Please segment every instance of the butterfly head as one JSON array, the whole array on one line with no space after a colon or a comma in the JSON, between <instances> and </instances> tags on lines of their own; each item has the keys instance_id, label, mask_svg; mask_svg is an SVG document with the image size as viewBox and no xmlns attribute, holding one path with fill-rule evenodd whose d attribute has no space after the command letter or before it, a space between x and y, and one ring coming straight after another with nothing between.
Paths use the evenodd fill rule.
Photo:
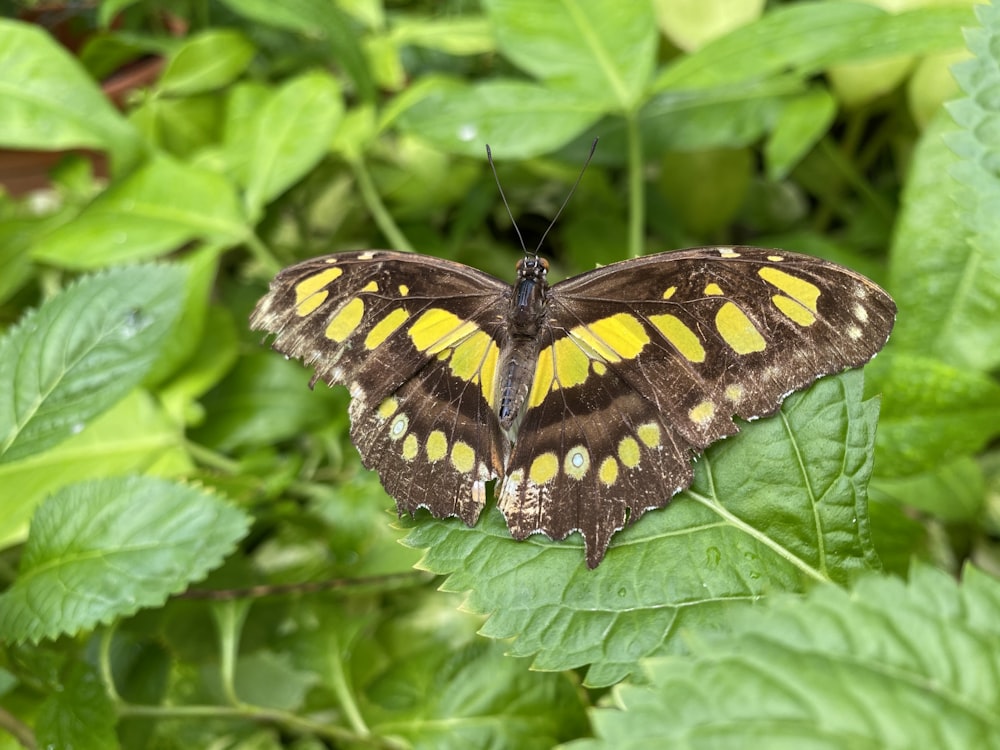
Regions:
<instances>
[{"instance_id":1,"label":"butterfly head","mask_svg":"<svg viewBox=\"0 0 1000 750\"><path fill-rule=\"evenodd\" d=\"M535 255L528 254L518 262L516 267L518 280L529 279L544 283L549 269L548 261Z\"/></svg>"}]
</instances>

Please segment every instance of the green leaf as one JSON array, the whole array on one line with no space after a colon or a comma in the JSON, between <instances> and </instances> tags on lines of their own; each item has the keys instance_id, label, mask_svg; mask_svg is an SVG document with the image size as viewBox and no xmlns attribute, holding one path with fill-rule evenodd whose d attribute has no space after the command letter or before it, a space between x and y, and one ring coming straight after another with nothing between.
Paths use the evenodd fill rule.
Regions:
<instances>
[{"instance_id":1,"label":"green leaf","mask_svg":"<svg viewBox=\"0 0 1000 750\"><path fill-rule=\"evenodd\" d=\"M71 485L57 492L39 507L34 517L16 582L0 596L0 636L9 640L37 640L80 631L131 614L144 607L158 606L217 566L249 528L249 518L220 499L195 488L146 476L95 480Z\"/></svg>"},{"instance_id":2,"label":"green leaf","mask_svg":"<svg viewBox=\"0 0 1000 750\"><path fill-rule=\"evenodd\" d=\"M945 138L961 159L952 167L951 174L966 188L961 194L964 203L961 217L969 234L966 255L951 273L960 272L947 327L961 333L959 341L951 340L951 350L943 353L963 355L962 360L980 369L991 370L1000 365L1000 332L996 323L1000 316L1000 180L997 173L997 159L1000 152L1000 99L996 96L1000 83L1000 14L993 5L976 9L984 28L969 30L967 36L969 49L976 57L953 66L954 74L966 97L949 105L948 109L962 129Z\"/></svg>"},{"instance_id":3,"label":"green leaf","mask_svg":"<svg viewBox=\"0 0 1000 750\"><path fill-rule=\"evenodd\" d=\"M285 360L263 349L241 357L235 367L219 385L202 400L208 416L203 426L194 431L192 436L195 440L225 451L247 446L271 445L278 441L290 438L332 420L337 409L344 410L344 388L331 389L321 385L315 392L307 389L308 377L299 364Z\"/></svg>"},{"instance_id":4,"label":"green leaf","mask_svg":"<svg viewBox=\"0 0 1000 750\"><path fill-rule=\"evenodd\" d=\"M615 0L575 0L541 3L530 0L486 0L485 7L491 20L500 51L522 69L554 88L570 90L588 96L594 104L608 110L623 112L634 109L639 103L651 74L658 40L655 18L650 3L622 3Z\"/></svg>"},{"instance_id":5,"label":"green leaf","mask_svg":"<svg viewBox=\"0 0 1000 750\"><path fill-rule=\"evenodd\" d=\"M109 750L120 747L116 733L117 713L110 697L105 690L94 667L83 661L79 661L70 666L70 674L62 681L57 690L53 690L41 705L35 721L35 737L40 747L53 748L72 748L76 750Z\"/></svg>"},{"instance_id":6,"label":"green leaf","mask_svg":"<svg viewBox=\"0 0 1000 750\"><path fill-rule=\"evenodd\" d=\"M975 454L994 436L1000 434L1000 387L992 378L974 371L955 367L935 359L891 350L868 365L871 391L885 393L875 453L879 474L884 477L901 476L927 471L956 458Z\"/></svg>"},{"instance_id":7,"label":"green leaf","mask_svg":"<svg viewBox=\"0 0 1000 750\"><path fill-rule=\"evenodd\" d=\"M837 114L836 102L826 89L817 87L790 101L781 113L765 147L768 177L775 181L784 179L809 150L821 139L831 126Z\"/></svg>"},{"instance_id":8,"label":"green leaf","mask_svg":"<svg viewBox=\"0 0 1000 750\"><path fill-rule=\"evenodd\" d=\"M925 131L914 153L905 187L890 254L889 283L899 309L897 326L893 333L893 346L918 355L935 356L955 366L986 370L1000 364L1000 344L994 315L986 315L997 301L1000 272L1000 249L981 246L964 219L964 208L975 205L976 199L967 188L949 175L959 160L943 139L957 128L942 114Z\"/></svg>"},{"instance_id":9,"label":"green leaf","mask_svg":"<svg viewBox=\"0 0 1000 750\"><path fill-rule=\"evenodd\" d=\"M870 498L883 502L892 502L899 506L913 508L948 522L970 523L975 521L983 511L986 503L986 488L982 469L976 461L969 457L962 457L947 463L942 463L926 473L899 478L882 477L877 474L873 477L869 489Z\"/></svg>"},{"instance_id":10,"label":"green leaf","mask_svg":"<svg viewBox=\"0 0 1000 750\"><path fill-rule=\"evenodd\" d=\"M150 258L194 240L226 246L234 245L248 238L249 229L232 185L219 175L160 155L128 177L114 184L90 204L73 220L40 239L32 250L34 259L67 268L84 269Z\"/></svg>"},{"instance_id":11,"label":"green leaf","mask_svg":"<svg viewBox=\"0 0 1000 750\"><path fill-rule=\"evenodd\" d=\"M969 566L961 586L944 573L919 564L912 569L908 584L891 577L869 576L848 593L830 585L815 589L804 601L784 596L762 608L745 612L732 634L696 643L693 656L650 660L645 666L648 685L622 685L614 690L614 707L595 710L592 716L598 739L571 744L573 750L685 747L692 750L727 747L921 749L956 750L1000 748L1000 598L1000 582Z\"/></svg>"},{"instance_id":12,"label":"green leaf","mask_svg":"<svg viewBox=\"0 0 1000 750\"><path fill-rule=\"evenodd\" d=\"M596 122L602 114L592 98L575 92L547 88L526 82L494 80L472 85L440 78L425 80L422 86L411 91L396 105L403 108L397 123L403 131L419 136L446 152L484 158L484 144L489 143L497 156L506 159L520 159L550 152L566 144Z\"/></svg>"},{"instance_id":13,"label":"green leaf","mask_svg":"<svg viewBox=\"0 0 1000 750\"><path fill-rule=\"evenodd\" d=\"M88 422L118 401L147 374L178 315L183 298L185 275L179 268L163 265L118 269L82 279L25 317L0 340L0 463L39 453L84 429Z\"/></svg>"},{"instance_id":14,"label":"green leaf","mask_svg":"<svg viewBox=\"0 0 1000 750\"><path fill-rule=\"evenodd\" d=\"M553 543L537 535L523 542L513 542L497 510L488 511L471 530L455 520L414 522L406 544L428 549L420 565L435 573L449 574L444 589L469 592L465 607L491 616L480 632L494 638L515 639L507 645L514 655L535 654L534 668L553 670L589 665L588 685L610 685L637 669L639 658L683 649L680 632L724 628L732 612L777 591L803 591L813 580L847 581L876 563L868 535L865 487L870 471L877 403L861 401L862 373L855 371L820 380L809 390L790 397L776 417L742 425L740 434L711 447L696 463L695 483L666 509L649 514L615 537L605 560L592 572L585 567L580 542Z\"/></svg>"},{"instance_id":15,"label":"green leaf","mask_svg":"<svg viewBox=\"0 0 1000 750\"><path fill-rule=\"evenodd\" d=\"M581 735L586 724L576 686L570 675L531 672L526 661L504 655L504 644L486 642L473 635L474 620L455 608L456 602L440 596L424 600L419 610L390 618L375 635L375 646L381 647L382 654L366 654L359 670L374 662L363 676L364 713L371 730L380 736L402 736L418 750L438 750L495 747L499 737L503 747L547 750L561 741Z\"/></svg>"},{"instance_id":16,"label":"green leaf","mask_svg":"<svg viewBox=\"0 0 1000 750\"><path fill-rule=\"evenodd\" d=\"M223 4L233 12L265 27L272 27L299 33L313 39L324 39L329 41L331 62L343 67L351 78L355 88L361 99L367 102L374 99L375 90L360 41L361 37L352 19L335 4L325 0L285 0L279 4L268 0L223 0Z\"/></svg>"},{"instance_id":17,"label":"green leaf","mask_svg":"<svg viewBox=\"0 0 1000 750\"><path fill-rule=\"evenodd\" d=\"M259 216L263 207L310 171L330 150L332 139L343 113L340 88L333 77L325 73L311 72L287 82L267 100L255 116L253 129L244 140L226 143L228 149L248 153L250 157L246 165L245 185L246 189L245 204L251 217Z\"/></svg>"},{"instance_id":18,"label":"green leaf","mask_svg":"<svg viewBox=\"0 0 1000 750\"><path fill-rule=\"evenodd\" d=\"M962 44L961 28L975 20L969 7L929 7L891 14L867 3L818 1L797 3L776 8L754 23L741 27L667 66L657 79L654 88L703 88L739 84L791 70L803 77L811 75L834 63L883 58L906 53L922 54L956 48Z\"/></svg>"},{"instance_id":19,"label":"green leaf","mask_svg":"<svg viewBox=\"0 0 1000 750\"><path fill-rule=\"evenodd\" d=\"M656 11L658 23L663 32L675 45L684 50L692 50L702 46L707 42L724 35L759 18L764 8L764 0L654 0L653 4Z\"/></svg>"},{"instance_id":20,"label":"green leaf","mask_svg":"<svg viewBox=\"0 0 1000 750\"><path fill-rule=\"evenodd\" d=\"M125 167L137 157L142 146L135 131L115 109L96 84L76 61L53 38L37 27L0 18L0 75L0 142L5 148L59 150L75 147L86 147L110 151L115 167Z\"/></svg>"},{"instance_id":21,"label":"green leaf","mask_svg":"<svg viewBox=\"0 0 1000 750\"><path fill-rule=\"evenodd\" d=\"M160 93L173 96L185 96L213 91L227 86L246 70L256 51L252 43L238 31L226 29L215 29L202 32L187 38L183 43L170 57L156 86Z\"/></svg>"},{"instance_id":22,"label":"green leaf","mask_svg":"<svg viewBox=\"0 0 1000 750\"><path fill-rule=\"evenodd\" d=\"M39 503L52 492L71 483L88 479L139 472L165 476L180 475L192 469L180 427L168 419L151 395L142 390L134 390L103 414L97 417L81 431L53 448L20 460L0 464L0 549L23 541L27 533L29 519Z\"/></svg>"},{"instance_id":23,"label":"green leaf","mask_svg":"<svg viewBox=\"0 0 1000 750\"><path fill-rule=\"evenodd\" d=\"M431 18L411 17L395 17L388 33L391 41L397 48L410 45L443 52L453 55L473 55L490 53L497 50L490 26L483 17L454 17L435 15Z\"/></svg>"}]
</instances>

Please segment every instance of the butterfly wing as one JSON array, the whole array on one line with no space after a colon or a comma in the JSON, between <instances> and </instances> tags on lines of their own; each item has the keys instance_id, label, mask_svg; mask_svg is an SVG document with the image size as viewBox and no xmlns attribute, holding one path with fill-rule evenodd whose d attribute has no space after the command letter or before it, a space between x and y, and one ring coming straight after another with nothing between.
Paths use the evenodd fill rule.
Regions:
<instances>
[{"instance_id":1,"label":"butterfly wing","mask_svg":"<svg viewBox=\"0 0 1000 750\"><path fill-rule=\"evenodd\" d=\"M550 318L528 405L498 499L517 537L540 531L560 539L575 528L582 531L591 568L602 559L612 533L650 508L663 506L691 481L691 456L737 430L733 416L750 419L775 412L785 396L821 376L866 363L885 344L895 319L895 303L877 285L851 270L811 257L757 248L705 248L654 255L618 263L561 282L550 289Z\"/></svg>"},{"instance_id":2,"label":"butterfly wing","mask_svg":"<svg viewBox=\"0 0 1000 750\"><path fill-rule=\"evenodd\" d=\"M485 502L485 483L502 472L502 436L491 402L504 313L509 305L510 287L493 277L460 264L410 254L371 250L319 257L285 269L272 282L269 293L259 301L251 317L251 328L276 334L272 347L315 368L315 379L348 386L351 394L351 435L366 467L377 470L386 491L396 499L400 513L425 507L438 517L457 515L470 525L475 522Z\"/></svg>"}]
</instances>

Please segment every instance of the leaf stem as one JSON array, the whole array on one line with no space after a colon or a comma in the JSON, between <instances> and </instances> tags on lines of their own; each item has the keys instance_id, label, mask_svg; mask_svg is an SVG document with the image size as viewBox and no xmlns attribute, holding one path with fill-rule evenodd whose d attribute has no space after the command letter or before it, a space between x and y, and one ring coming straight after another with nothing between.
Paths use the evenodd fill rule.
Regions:
<instances>
[{"instance_id":1,"label":"leaf stem","mask_svg":"<svg viewBox=\"0 0 1000 750\"><path fill-rule=\"evenodd\" d=\"M373 181L361 156L354 156L348 159L364 201L376 224L394 249L405 252L414 252L414 248L396 224L378 193Z\"/></svg>"},{"instance_id":2,"label":"leaf stem","mask_svg":"<svg viewBox=\"0 0 1000 750\"><path fill-rule=\"evenodd\" d=\"M637 112L633 110L625 113L628 156L628 184L629 228L628 243L629 257L633 258L641 256L644 248L645 200L643 170L643 152Z\"/></svg>"}]
</instances>

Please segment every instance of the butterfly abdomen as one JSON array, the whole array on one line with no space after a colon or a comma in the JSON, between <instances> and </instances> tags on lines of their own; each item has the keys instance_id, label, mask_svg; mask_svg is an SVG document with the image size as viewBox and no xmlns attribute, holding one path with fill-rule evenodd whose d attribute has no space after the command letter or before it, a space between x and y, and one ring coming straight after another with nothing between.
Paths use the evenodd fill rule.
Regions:
<instances>
[{"instance_id":1,"label":"butterfly abdomen","mask_svg":"<svg viewBox=\"0 0 1000 750\"><path fill-rule=\"evenodd\" d=\"M548 288L546 277L548 266L547 261L527 256L517 264L518 280L513 293L506 323L507 338L499 359L496 401L498 419L503 430L511 437L531 388L541 344L539 334L547 312L546 296Z\"/></svg>"}]
</instances>

